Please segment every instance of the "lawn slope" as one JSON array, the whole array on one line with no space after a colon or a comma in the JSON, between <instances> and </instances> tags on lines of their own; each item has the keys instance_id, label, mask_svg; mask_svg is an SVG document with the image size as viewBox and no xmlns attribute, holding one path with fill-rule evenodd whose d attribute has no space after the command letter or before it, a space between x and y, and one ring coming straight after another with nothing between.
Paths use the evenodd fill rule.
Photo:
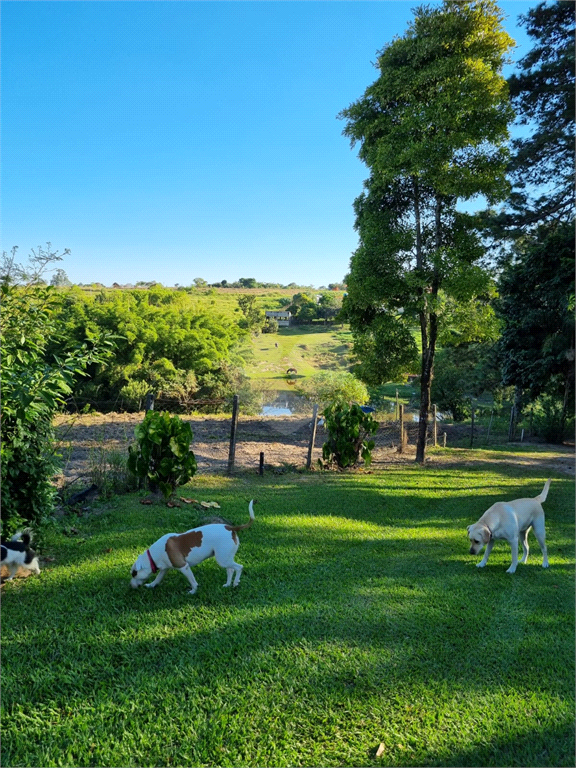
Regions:
<instances>
[{"instance_id":1,"label":"lawn slope","mask_svg":"<svg viewBox=\"0 0 576 768\"><path fill-rule=\"evenodd\" d=\"M349 369L351 362L352 333L337 326L325 326L321 324L314 324L310 326L297 326L282 328L275 334L262 334L252 339L253 358L247 364L246 373L253 380L272 389L289 390L294 388L294 384L323 370L344 371ZM295 369L295 373L288 374L288 369Z\"/></svg>"},{"instance_id":2,"label":"lawn slope","mask_svg":"<svg viewBox=\"0 0 576 768\"><path fill-rule=\"evenodd\" d=\"M194 568L200 590L191 597L184 577L171 571L156 590L128 588L133 559L164 532L184 530L196 522L191 508L142 507L137 495L120 498L87 518L66 520L49 534L44 553L53 558L40 577L14 581L3 588L2 766L573 766L574 754L574 481L555 473L546 505L550 570L541 569L541 554L532 536L530 561L509 576L510 548L498 543L485 570L468 553L466 527L497 499L539 494L547 475L501 463L436 466L390 465L372 473L287 474L282 476L197 477L181 494L220 503L224 515L239 525L248 519L248 500L257 498L255 525L241 533L237 560L246 567L238 589L224 590L225 573L211 560Z\"/></svg>"}]
</instances>

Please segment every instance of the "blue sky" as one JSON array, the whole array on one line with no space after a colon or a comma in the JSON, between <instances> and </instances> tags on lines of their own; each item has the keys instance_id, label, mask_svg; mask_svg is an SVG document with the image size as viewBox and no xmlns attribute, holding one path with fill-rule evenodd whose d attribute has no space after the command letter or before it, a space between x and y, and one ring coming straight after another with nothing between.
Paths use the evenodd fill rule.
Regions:
<instances>
[{"instance_id":1,"label":"blue sky","mask_svg":"<svg viewBox=\"0 0 576 768\"><path fill-rule=\"evenodd\" d=\"M5 0L2 4L2 250L18 245L21 262L32 248L50 241L55 249L72 251L60 265L73 282L129 283L156 280L166 285L189 285L197 276L211 282L249 277L268 282L325 285L343 280L357 242L352 205L368 173L345 138L337 114L360 96L377 75L375 56L395 35L403 35L417 2L402 0L292 2L274 1L108 1L36 2ZM505 28L519 45L513 58L522 57L531 46L516 19L537 3L516 0L499 3L506 16Z\"/></svg>"}]
</instances>

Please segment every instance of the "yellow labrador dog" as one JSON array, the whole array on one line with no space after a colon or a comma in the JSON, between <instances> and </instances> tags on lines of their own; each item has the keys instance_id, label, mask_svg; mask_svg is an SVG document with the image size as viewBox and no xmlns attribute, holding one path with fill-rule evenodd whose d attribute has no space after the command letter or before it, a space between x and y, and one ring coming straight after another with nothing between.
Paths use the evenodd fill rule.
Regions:
<instances>
[{"instance_id":1,"label":"yellow labrador dog","mask_svg":"<svg viewBox=\"0 0 576 768\"><path fill-rule=\"evenodd\" d=\"M546 500L551 482L548 478L541 493L534 498L524 498L506 502L497 502L488 509L475 524L468 527L468 535L470 542L470 554L478 554L486 544L484 556L477 566L482 568L486 565L495 540L504 539L508 541L512 550L512 563L506 573L515 573L518 562L518 544L521 540L523 548L523 556L520 562L526 563L529 555L528 534L532 527L543 555L542 567L547 568L549 564L545 539L545 521L542 503Z\"/></svg>"}]
</instances>

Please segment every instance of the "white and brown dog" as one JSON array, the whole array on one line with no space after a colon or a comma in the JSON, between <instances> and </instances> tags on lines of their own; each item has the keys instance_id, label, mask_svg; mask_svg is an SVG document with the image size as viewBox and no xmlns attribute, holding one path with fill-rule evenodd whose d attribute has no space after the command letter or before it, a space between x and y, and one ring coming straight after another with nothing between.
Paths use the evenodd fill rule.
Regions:
<instances>
[{"instance_id":1,"label":"white and brown dog","mask_svg":"<svg viewBox=\"0 0 576 768\"><path fill-rule=\"evenodd\" d=\"M551 482L548 478L541 493L533 498L524 498L506 502L497 502L488 509L475 524L468 526L468 535L470 542L470 554L478 554L486 544L486 549L482 559L476 567L485 567L496 539L504 539L509 542L512 552L512 563L506 572L511 574L515 572L518 562L518 545L521 540L523 548L523 556L520 562L526 563L529 555L528 534L532 527L543 555L542 567L547 568L549 564L545 536L545 521L542 503L546 500Z\"/></svg>"},{"instance_id":2,"label":"white and brown dog","mask_svg":"<svg viewBox=\"0 0 576 768\"><path fill-rule=\"evenodd\" d=\"M165 534L139 556L132 567L130 585L134 588L141 586L151 574L157 574L155 580L144 585L151 588L159 585L168 569L175 568L185 575L191 586L190 594L194 594L198 586L191 567L214 555L218 564L227 570L227 580L224 587L238 586L243 567L233 560L239 546L238 531L249 528L255 519L253 509L254 499L249 504L250 521L246 524L237 526L221 523L215 523L195 528L180 534L176 533Z\"/></svg>"},{"instance_id":3,"label":"white and brown dog","mask_svg":"<svg viewBox=\"0 0 576 768\"><path fill-rule=\"evenodd\" d=\"M37 556L30 546L32 539L31 535L29 531L15 533L9 541L1 541L1 565L6 567L10 574L7 581L12 580L20 567L28 570L36 574L40 574L40 569Z\"/></svg>"}]
</instances>

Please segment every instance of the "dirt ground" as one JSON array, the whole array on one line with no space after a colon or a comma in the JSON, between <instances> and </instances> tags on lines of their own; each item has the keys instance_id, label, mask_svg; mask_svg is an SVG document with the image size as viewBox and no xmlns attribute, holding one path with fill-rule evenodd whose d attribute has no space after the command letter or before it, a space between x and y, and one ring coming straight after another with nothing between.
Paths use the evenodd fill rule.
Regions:
<instances>
[{"instance_id":1,"label":"dirt ground","mask_svg":"<svg viewBox=\"0 0 576 768\"><path fill-rule=\"evenodd\" d=\"M75 491L89 483L91 465L101 461L103 453L113 451L125 455L129 444L134 442L134 427L143 420L143 414L112 413L106 414L59 416L56 422L56 430L64 466L58 485L65 487L73 483ZM266 471L281 472L289 468L304 467L307 460L312 424L312 414L306 417L239 417L236 439L234 468L241 471L258 470L262 451ZM221 473L227 471L230 445L231 420L229 416L182 417L191 424L194 436L192 447L197 460L199 473ZM524 466L541 466L574 475L574 447L537 445L538 451L524 455L501 453L493 461L513 463ZM403 453L398 452L399 435L397 424L383 422L375 438L376 446L373 452L373 464L414 461L417 424L407 424L408 443ZM456 440L469 437L469 427L442 425L439 429L439 435L446 430L448 446ZM313 466L321 456L321 447L326 438L324 428L318 425L312 456ZM433 463L454 462L454 454L443 456L437 453L428 460ZM461 462L471 463L470 454L466 453Z\"/></svg>"}]
</instances>

